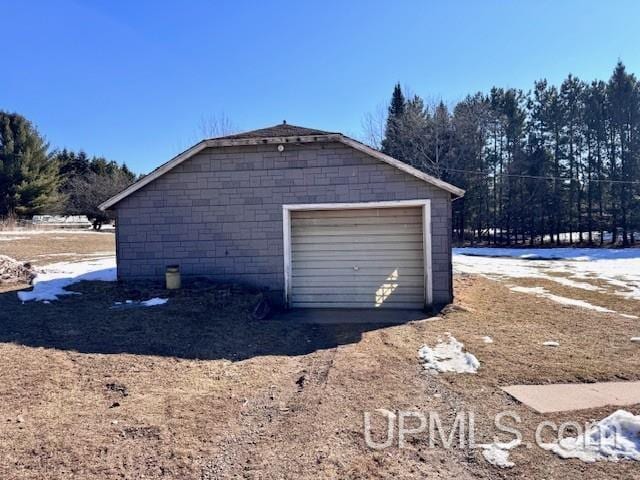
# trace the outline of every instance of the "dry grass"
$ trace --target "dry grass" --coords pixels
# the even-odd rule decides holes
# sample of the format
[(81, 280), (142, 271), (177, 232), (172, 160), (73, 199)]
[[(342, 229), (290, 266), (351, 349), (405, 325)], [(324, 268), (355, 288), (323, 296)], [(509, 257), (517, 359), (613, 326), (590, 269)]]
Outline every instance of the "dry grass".
[(32, 233), (27, 230), (22, 232), (18, 230), (14, 233), (6, 233), (0, 234), (0, 254), (6, 255), (22, 262), (29, 262), (35, 265), (43, 265), (55, 262), (70, 261), (76, 261), (91, 257), (95, 253), (115, 254), (115, 240), (113, 232), (99, 232), (85, 231), (80, 233), (76, 232), (55, 230), (51, 231)]
[[(446, 427), (459, 410), (472, 410), (476, 413), (478, 442), (492, 439), (494, 414), (509, 408), (521, 416), (526, 441), (532, 441), (535, 426), (542, 420), (588, 420), (607, 416), (611, 409), (547, 415), (536, 414), (507, 396), (499, 387), (507, 384), (640, 379), (640, 347), (629, 342), (629, 337), (638, 334), (638, 320), (567, 307), (534, 296), (512, 292), (501, 283), (474, 277), (456, 278), (457, 305), (443, 317), (387, 327), (373, 324), (339, 325), (303, 325), (280, 320), (250, 321), (247, 314), (257, 297), (252, 293), (203, 283), (174, 294), (166, 306), (143, 309), (110, 309), (114, 301), (168, 294), (155, 285), (81, 284), (73, 288), (83, 293), (52, 304), (19, 304), (14, 293), (0, 294), (0, 377), (4, 383), (0, 395), (0, 478), (72, 478), (95, 479), (128, 478), (212, 479), (217, 478), (408, 478), (526, 478), (530, 479), (635, 478), (638, 466), (632, 462), (587, 464), (563, 460), (537, 448), (518, 448), (510, 454), (517, 467), (504, 472), (485, 463), (478, 451), (429, 448), (424, 436), (416, 435), (405, 449), (369, 450), (363, 441), (363, 412), (381, 408), (438, 411)], [(432, 344), (448, 330), (466, 346), (483, 364), (477, 375), (427, 375), (417, 362), (417, 349), (424, 343)], [(577, 290), (536, 281), (555, 293), (577, 298)], [(630, 313), (638, 309), (632, 301), (614, 298), (616, 309)], [(612, 308), (599, 293), (584, 292), (584, 300)], [(540, 345), (549, 338), (562, 344), (554, 350)], [(483, 335), (493, 336), (495, 344), (482, 343)], [(640, 413), (640, 404), (628, 409)]]

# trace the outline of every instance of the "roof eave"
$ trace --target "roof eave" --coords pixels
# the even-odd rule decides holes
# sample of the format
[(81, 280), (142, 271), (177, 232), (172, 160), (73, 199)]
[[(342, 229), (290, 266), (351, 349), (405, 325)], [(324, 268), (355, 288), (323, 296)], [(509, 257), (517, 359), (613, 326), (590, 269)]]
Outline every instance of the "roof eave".
[(364, 144), (341, 134), (328, 134), (322, 135), (287, 136), (279, 137), (232, 139), (221, 138), (204, 140), (181, 153), (117, 194), (100, 204), (98, 208), (103, 211), (112, 208), (123, 199), (148, 184), (206, 148), (260, 145), (271, 144), (330, 142), (339, 142), (351, 147), (397, 168), (402, 171), (444, 190), (458, 197), (462, 197), (465, 192), (461, 189), (425, 173), (412, 166), (387, 155)]

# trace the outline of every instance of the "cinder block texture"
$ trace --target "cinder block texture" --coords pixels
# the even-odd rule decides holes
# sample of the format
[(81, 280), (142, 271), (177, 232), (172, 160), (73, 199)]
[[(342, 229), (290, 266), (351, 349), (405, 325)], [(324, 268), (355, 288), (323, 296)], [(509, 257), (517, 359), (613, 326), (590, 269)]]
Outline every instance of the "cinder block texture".
[(452, 296), (451, 238), (451, 194), (341, 143), (318, 143), (314, 144), (287, 144), (283, 152), (278, 152), (276, 145), (210, 148), (203, 151), (116, 204), (118, 274), (121, 279), (162, 279), (167, 265), (178, 263), (184, 276), (205, 276), (221, 281), (238, 282), (269, 290), (274, 300), (283, 298), (284, 280), (282, 204), (356, 202), (431, 199), (433, 240), (432, 247), (434, 304), (450, 303)]

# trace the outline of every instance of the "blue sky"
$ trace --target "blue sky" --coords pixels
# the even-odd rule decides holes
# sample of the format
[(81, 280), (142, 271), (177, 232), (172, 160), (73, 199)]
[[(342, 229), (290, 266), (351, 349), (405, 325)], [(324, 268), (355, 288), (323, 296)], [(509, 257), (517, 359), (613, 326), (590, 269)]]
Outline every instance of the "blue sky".
[(259, 128), (283, 121), (360, 136), (362, 116), (387, 100), (396, 81), (426, 98), (453, 102), (474, 91), (487, 91), (492, 85), (530, 89), (534, 80), (544, 77), (557, 84), (570, 72), (584, 79), (608, 78), (617, 60), (622, 59), (631, 72), (640, 73), (639, 33), (640, 1), (460, 1), (456, 2), (404, 1), (227, 1), (55, 1), (0, 0), (3, 47), (0, 74), (0, 109), (19, 112), (33, 121), (53, 146), (80, 149), (128, 164), (135, 172), (145, 173), (197, 140), (202, 119), (225, 114), (240, 130)]

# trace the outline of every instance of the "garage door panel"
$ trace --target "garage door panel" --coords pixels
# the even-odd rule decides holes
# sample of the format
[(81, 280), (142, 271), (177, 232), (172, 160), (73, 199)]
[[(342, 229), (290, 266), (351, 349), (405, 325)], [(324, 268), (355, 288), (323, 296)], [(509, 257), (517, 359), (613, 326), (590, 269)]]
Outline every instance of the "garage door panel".
[(295, 214), (295, 220), (304, 219), (335, 218), (363, 218), (362, 212), (365, 211), (367, 217), (396, 217), (400, 216), (415, 217), (421, 217), (421, 209), (416, 207), (395, 207), (393, 208), (363, 209), (341, 209), (319, 210), (307, 210), (293, 211), (292, 219)]
[(292, 247), (292, 253), (296, 254), (299, 252), (317, 252), (326, 251), (337, 252), (335, 251), (344, 252), (354, 251), (361, 252), (383, 252), (386, 250), (408, 250), (420, 252), (422, 256), (422, 241), (409, 242), (409, 241), (402, 243), (390, 241), (373, 242), (369, 240), (365, 242), (360, 241), (356, 243), (352, 241), (348, 242), (324, 243), (316, 243), (315, 241), (305, 242), (298, 240), (298, 244)]
[(422, 308), (422, 304), (420, 307), (416, 302), (394, 302), (396, 303), (387, 302), (374, 305), (369, 302), (303, 302), (291, 301), (291, 308), (352, 308), (356, 309), (365, 308), (388, 309), (409, 309), (413, 310)]
[[(367, 217), (363, 218), (353, 217), (347, 218), (312, 218), (296, 219), (296, 227), (319, 226), (342, 226), (365, 225), (376, 225), (380, 224), (380, 217)], [(391, 225), (405, 224), (412, 225), (410, 224), (421, 225), (423, 219), (419, 216), (405, 217), (407, 216), (387, 216), (384, 220), (384, 224)]]
[[(330, 303), (335, 302), (342, 302), (365, 303), (374, 304), (382, 294), (378, 295), (369, 293), (362, 294), (356, 293), (352, 293), (338, 294), (334, 293), (330, 294), (299, 294), (295, 296), (296, 301), (301, 303), (308, 302), (326, 302)], [(405, 303), (412, 302), (419, 303), (423, 301), (423, 294), (414, 295), (394, 294), (385, 298), (385, 303)]]
[(333, 268), (341, 270), (346, 269), (356, 274), (372, 268), (381, 269), (383, 274), (392, 275), (403, 275), (407, 268), (422, 270), (422, 259), (418, 258), (400, 259), (379, 257), (375, 258), (371, 257), (369, 259), (365, 259), (358, 261), (354, 259), (333, 258), (314, 260), (308, 260), (298, 259), (292, 266), (293, 271), (304, 269), (320, 269)]
[(297, 263), (312, 260), (347, 260), (355, 262), (391, 258), (395, 261), (402, 260), (412, 260), (417, 261), (420, 265), (423, 261), (423, 254), (422, 250), (397, 250), (391, 249), (383, 251), (370, 251), (362, 252), (361, 248), (353, 251), (345, 251), (325, 250), (321, 251), (301, 250), (296, 251), (296, 255)]
[(421, 308), (424, 304), (424, 273), (422, 211), (420, 207), (402, 208), (361, 209), (291, 212), (291, 305), (295, 307), (406, 308)]
[(407, 240), (407, 234), (391, 233), (382, 235), (362, 235), (356, 240), (354, 237), (344, 236), (337, 238), (333, 235), (320, 235), (307, 237), (302, 235), (292, 236), (292, 245), (295, 242), (296, 247), (292, 248), (294, 252), (298, 244), (302, 245), (307, 244), (326, 245), (330, 242), (333, 244), (337, 244), (341, 247), (346, 244), (348, 245), (375, 244), (382, 243), (397, 247), (407, 241), (415, 245), (415, 243), (422, 240), (414, 240), (418, 234), (410, 235), (413, 240)]
[[(356, 278), (360, 275), (375, 275), (380, 277), (384, 280), (388, 278), (391, 280), (395, 269), (389, 272), (388, 268), (374, 267), (361, 267), (356, 274), (352, 267), (336, 267), (332, 268), (327, 268), (301, 269), (292, 268), (292, 273), (294, 278), (298, 276), (324, 276), (328, 277), (327, 282), (330, 282), (332, 277), (343, 276), (350, 276)], [(417, 268), (405, 267), (400, 274), (398, 281), (404, 280), (404, 275), (418, 276), (423, 273), (422, 268)]]
[[(386, 278), (382, 278), (377, 275), (362, 275), (360, 276), (337, 276), (331, 279), (325, 277), (313, 276), (296, 276), (293, 280), (293, 285), (292, 289), (295, 290), (297, 286), (304, 287), (308, 286), (317, 287), (324, 287), (334, 289), (349, 288), (349, 290), (354, 287), (360, 286), (371, 289), (376, 289), (383, 285), (390, 283)], [(418, 286), (422, 288), (424, 280), (423, 275), (416, 275), (414, 276), (404, 276), (402, 285)]]
[[(321, 285), (317, 286), (310, 285), (312, 286), (302, 286), (294, 287), (292, 290), (293, 295), (298, 299), (298, 295), (312, 295), (316, 294), (321, 295), (333, 295), (336, 289), (332, 286)], [(364, 286), (361, 284), (353, 284), (349, 285), (345, 285), (350, 293), (357, 294), (364, 294), (369, 295), (373, 292), (376, 292), (380, 289), (389, 288), (384, 285), (386, 284), (377, 285), (373, 284), (369, 286)], [(394, 298), (398, 295), (409, 295), (422, 297), (424, 293), (422, 287), (416, 283), (414, 286), (406, 285), (398, 286), (394, 291)]]
[(422, 226), (419, 224), (391, 224), (387, 225), (371, 224), (363, 224), (361, 225), (321, 226), (316, 226), (296, 227), (292, 228), (292, 239), (298, 237), (323, 237), (330, 236), (343, 237), (348, 240), (354, 236), (395, 235), (403, 235), (407, 233), (414, 233), (418, 234), (422, 232)]

